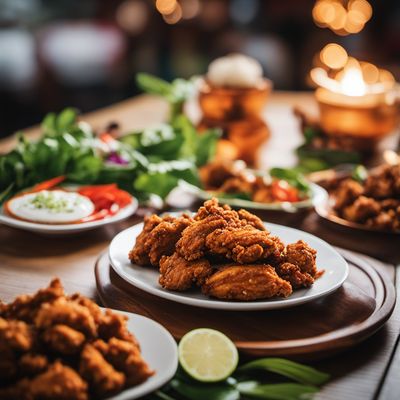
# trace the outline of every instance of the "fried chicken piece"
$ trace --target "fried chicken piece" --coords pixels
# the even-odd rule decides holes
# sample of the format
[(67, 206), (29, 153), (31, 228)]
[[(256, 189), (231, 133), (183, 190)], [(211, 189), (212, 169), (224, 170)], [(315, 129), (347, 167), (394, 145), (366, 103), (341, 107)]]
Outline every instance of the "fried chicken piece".
[(2, 347), (6, 346), (14, 350), (21, 351), (25, 352), (30, 350), (33, 346), (34, 340), (34, 333), (30, 326), (28, 326), (25, 322), (21, 321), (13, 320), (6, 320), (0, 317), (0, 346)]
[(19, 369), (20, 373), (24, 376), (32, 376), (37, 375), (43, 372), (47, 369), (49, 364), (48, 360), (46, 356), (41, 354), (26, 353), (19, 359), (18, 364)]
[(96, 324), (99, 324), (102, 318), (103, 314), (100, 308), (95, 302), (84, 296), (79, 293), (76, 293), (66, 298), (87, 308), (88, 309)]
[(66, 325), (83, 333), (88, 337), (94, 337), (98, 331), (93, 317), (87, 308), (73, 301), (69, 301), (65, 298), (60, 298), (52, 303), (46, 303), (42, 305), (37, 313), (34, 323), (37, 328), (42, 329), (46, 329), (54, 325), (61, 324)]
[(234, 209), (233, 211), (229, 205), (223, 205), (221, 206), (216, 198), (213, 198), (204, 202), (203, 206), (200, 207), (194, 217), (194, 220), (197, 221), (203, 220), (211, 216), (217, 216), (223, 218), (227, 222), (237, 222), (239, 219), (238, 214)]
[(149, 251), (149, 245), (146, 245), (146, 242), (151, 231), (158, 225), (163, 221), (170, 221), (174, 218), (168, 215), (162, 218), (154, 214), (150, 216), (145, 216), (143, 229), (136, 239), (135, 245), (129, 254), (129, 258), (131, 262), (140, 265), (146, 265), (150, 264), (150, 260), (148, 255)]
[(121, 391), (125, 384), (125, 378), (124, 374), (115, 370), (114, 367), (107, 362), (99, 350), (95, 348), (92, 344), (86, 344), (82, 352), (79, 369), (81, 375), (88, 381), (91, 391), (97, 395), (95, 396), (103, 397), (111, 395)]
[(234, 177), (245, 167), (244, 163), (233, 162), (226, 160), (222, 160), (220, 161), (216, 161), (209, 163), (204, 166), (200, 168), (199, 173), (201, 181), (206, 190), (215, 190), (219, 188), (230, 178)]
[(354, 203), (344, 209), (342, 213), (343, 217), (347, 220), (354, 222), (361, 223), (365, 222), (369, 218), (374, 217), (378, 215), (381, 209), (379, 203), (374, 199), (362, 196), (357, 198)]
[(363, 194), (364, 190), (363, 186), (358, 182), (352, 179), (346, 179), (340, 183), (337, 189), (333, 193), (333, 197), (335, 201), (334, 210), (340, 210), (354, 202), (355, 200)]
[(291, 284), (292, 288), (295, 289), (302, 287), (307, 287), (311, 286), (314, 282), (314, 278), (310, 274), (306, 272), (302, 272), (299, 266), (287, 262), (278, 265), (275, 269), (278, 275), (283, 279), (287, 281)]
[(276, 252), (276, 241), (271, 237), (267, 231), (260, 231), (249, 225), (242, 228), (234, 228), (216, 229), (206, 237), (206, 246), (209, 251), (214, 254), (224, 255), (226, 258), (231, 259), (241, 264), (252, 263), (257, 261), (264, 260)]
[(54, 301), (60, 297), (64, 296), (64, 290), (60, 280), (57, 278), (51, 281), (49, 287), (40, 290), (34, 295), (22, 295), (18, 297), (11, 303), (7, 305), (3, 305), (2, 307), (0, 316), (5, 318), (22, 320), (29, 323), (32, 323), (38, 310), (42, 304)]
[(161, 218), (154, 215), (147, 219), (143, 230), (138, 237), (134, 247), (129, 254), (129, 258), (132, 263), (136, 263), (140, 265), (150, 265), (158, 266), (160, 260), (163, 255), (171, 255), (175, 250), (175, 245), (181, 236), (182, 231), (191, 224), (193, 220), (190, 216), (184, 214), (181, 217), (175, 218), (168, 216)]
[(312, 248), (306, 243), (302, 239), (294, 243), (287, 245), (283, 256), (284, 262), (288, 263), (293, 264), (298, 267), (302, 273), (307, 273), (313, 277), (316, 277), (317, 272), (316, 261), (316, 250)]
[(201, 286), (205, 280), (213, 271), (212, 267), (207, 259), (200, 259), (192, 261), (188, 261), (177, 253), (175, 253), (171, 256), (163, 256), (160, 262), (160, 273), (159, 282), (162, 287), (169, 290), (183, 291), (189, 289), (195, 284)]
[(66, 325), (61, 324), (57, 324), (46, 329), (43, 334), (42, 338), (44, 342), (48, 347), (52, 351), (66, 355), (72, 355), (78, 353), (81, 349), (85, 341), (85, 335), (79, 331), (76, 330)]
[(141, 348), (137, 340), (133, 334), (128, 331), (127, 326), (127, 318), (125, 315), (111, 311), (112, 310), (107, 309), (101, 319), (98, 329), (98, 334), (101, 339), (108, 340), (113, 337), (133, 343), (136, 347)]
[(206, 250), (206, 238), (209, 234), (218, 229), (223, 228), (228, 226), (228, 222), (224, 218), (219, 215), (210, 215), (202, 219), (196, 221), (184, 230), (181, 237), (176, 245), (176, 249), (179, 254), (187, 260), (190, 261), (197, 260), (204, 257)]
[(368, 177), (365, 182), (365, 191), (366, 195), (377, 199), (381, 199), (391, 197), (395, 197), (400, 194), (400, 164), (393, 165), (384, 164), (373, 171)]
[[(16, 377), (17, 371), (17, 359), (15, 353), (12, 348), (5, 343), (0, 343), (0, 387), (2, 382), (6, 383), (9, 382)], [(0, 393), (0, 399), (2, 398)]]
[(237, 213), (238, 213), (239, 218), (244, 224), (253, 226), (255, 228), (262, 231), (266, 231), (266, 228), (264, 224), (260, 218), (244, 209), (240, 209)]
[(221, 299), (232, 300), (249, 301), (280, 296), (285, 297), (289, 296), (292, 292), (291, 284), (278, 276), (274, 268), (269, 265), (229, 265), (222, 268), (208, 278), (202, 288), (204, 294)]
[(227, 193), (246, 193), (251, 194), (253, 191), (253, 182), (249, 180), (246, 176), (242, 175), (238, 176), (237, 176), (229, 178), (224, 182), (218, 190), (218, 192)]
[(153, 375), (154, 375), (154, 371), (152, 371), (142, 357), (139, 348), (132, 343), (115, 338), (111, 338), (108, 343), (101, 340), (98, 340), (92, 345), (102, 353), (108, 362), (112, 364), (114, 368), (124, 373), (126, 377), (126, 382), (127, 386), (136, 385), (143, 382)]
[(87, 386), (86, 382), (71, 368), (62, 364), (61, 362), (57, 361), (45, 372), (37, 376), (30, 381), (28, 387), (28, 391), (33, 399), (42, 400), (52, 400), (56, 399), (61, 400), (88, 400)]

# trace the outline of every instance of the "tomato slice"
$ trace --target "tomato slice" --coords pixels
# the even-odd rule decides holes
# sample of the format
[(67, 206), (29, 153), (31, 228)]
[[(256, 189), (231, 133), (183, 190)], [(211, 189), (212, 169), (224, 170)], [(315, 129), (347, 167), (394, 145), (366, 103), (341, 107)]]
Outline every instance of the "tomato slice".
[(297, 189), (289, 185), (287, 181), (281, 180), (276, 180), (272, 182), (271, 188), (272, 194), (275, 200), (282, 202), (295, 202), (299, 201), (299, 197)]

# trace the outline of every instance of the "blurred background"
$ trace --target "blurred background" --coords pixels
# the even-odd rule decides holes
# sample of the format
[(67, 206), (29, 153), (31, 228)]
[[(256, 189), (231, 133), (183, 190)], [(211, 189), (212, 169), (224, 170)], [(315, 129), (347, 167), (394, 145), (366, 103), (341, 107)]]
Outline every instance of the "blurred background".
[(371, 62), (390, 71), (400, 81), (400, 0), (274, 0), (41, 0), (0, 0), (0, 137), (6, 136), (22, 128), (39, 122), (48, 111), (58, 111), (67, 106), (73, 106), (84, 112), (108, 105), (139, 93), (134, 78), (138, 71), (147, 71), (168, 80), (205, 73), (210, 60), (231, 52), (241, 52), (261, 61), (266, 76), (273, 80), (275, 90), (309, 90), (309, 72), (324, 45), (332, 42), (340, 44), (354, 57)]

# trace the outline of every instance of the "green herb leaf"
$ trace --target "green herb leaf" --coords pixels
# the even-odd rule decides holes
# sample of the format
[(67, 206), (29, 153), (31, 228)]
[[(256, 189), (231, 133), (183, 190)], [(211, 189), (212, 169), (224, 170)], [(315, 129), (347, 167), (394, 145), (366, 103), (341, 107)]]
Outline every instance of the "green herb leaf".
[(170, 95), (172, 91), (172, 85), (166, 81), (147, 73), (138, 73), (136, 76), (136, 82), (140, 88), (148, 93), (160, 95), (165, 97)]
[(357, 165), (354, 169), (351, 176), (352, 178), (360, 183), (362, 183), (366, 180), (368, 176), (368, 172), (366, 168), (362, 165)]
[(315, 385), (320, 385), (329, 380), (330, 375), (319, 371), (314, 368), (288, 360), (280, 358), (264, 358), (258, 360), (252, 361), (239, 367), (237, 372), (246, 372), (256, 370), (264, 370), (276, 373), (292, 379), (301, 383)]
[(262, 384), (256, 381), (246, 381), (238, 383), (237, 388), (241, 394), (254, 398), (272, 400), (303, 400), (311, 397), (312, 394), (318, 392), (318, 388), (314, 386), (291, 383), (269, 384)]
[(77, 117), (77, 113), (76, 109), (72, 108), (66, 108), (59, 114), (56, 120), (56, 124), (57, 130), (58, 133), (62, 133), (64, 132), (70, 128), (76, 123)]
[(287, 181), (290, 185), (295, 187), (302, 192), (307, 192), (310, 190), (310, 186), (308, 182), (304, 176), (301, 172), (299, 172), (297, 168), (272, 168), (269, 172), (271, 176), (280, 179)]
[(177, 379), (173, 379), (170, 383), (171, 387), (178, 393), (188, 399), (193, 400), (239, 400), (240, 396), (239, 392), (236, 388), (229, 385), (221, 384), (189, 384)]

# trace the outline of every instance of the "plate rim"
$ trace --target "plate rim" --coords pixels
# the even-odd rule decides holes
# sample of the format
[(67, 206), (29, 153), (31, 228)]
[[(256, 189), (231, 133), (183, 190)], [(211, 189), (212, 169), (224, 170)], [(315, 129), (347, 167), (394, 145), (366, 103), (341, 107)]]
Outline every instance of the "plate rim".
[(98, 227), (121, 221), (127, 218), (136, 212), (139, 205), (138, 201), (135, 196), (130, 195), (131, 199), (131, 203), (125, 206), (114, 215), (97, 221), (91, 221), (78, 224), (47, 224), (35, 222), (24, 221), (5, 214), (3, 204), (0, 208), (0, 223), (12, 227), (28, 231), (53, 234), (60, 233), (72, 233), (94, 229)]
[[(107, 397), (107, 400), (129, 400), (139, 398), (153, 392), (172, 379), (176, 372), (179, 364), (178, 355), (178, 351), (176, 341), (170, 332), (160, 323), (146, 316), (135, 313), (110, 308), (113, 312), (125, 315), (130, 319), (134, 318), (144, 320), (153, 325), (161, 332), (163, 333), (166, 339), (171, 345), (171, 350), (173, 347), (174, 358), (168, 362), (167, 371), (164, 378), (151, 386), (151, 377), (147, 380), (139, 385), (124, 389), (123, 391), (111, 397)], [(107, 309), (107, 307), (99, 307), (103, 310)], [(134, 331), (130, 333), (136, 334)]]
[(169, 291), (159, 289), (149, 290), (148, 286), (133, 279), (114, 264), (111, 255), (111, 249), (112, 243), (129, 230), (144, 224), (143, 222), (135, 224), (128, 228), (118, 233), (112, 240), (108, 248), (107, 252), (110, 264), (114, 271), (123, 279), (137, 288), (155, 296), (179, 303), (202, 308), (217, 309), (231, 311), (243, 311), (266, 310), (271, 310), (298, 306), (328, 295), (332, 293), (341, 287), (347, 278), (349, 273), (349, 266), (347, 262), (335, 248), (325, 241), (310, 233), (298, 229), (263, 221), (267, 226), (276, 227), (287, 229), (311, 236), (315, 240), (328, 247), (335, 255), (341, 259), (344, 268), (343, 275), (337, 283), (327, 290), (322, 293), (317, 293), (304, 297), (281, 300), (266, 300), (243, 302), (222, 301), (208, 298), (202, 299), (188, 298)]

